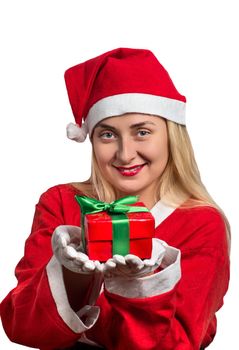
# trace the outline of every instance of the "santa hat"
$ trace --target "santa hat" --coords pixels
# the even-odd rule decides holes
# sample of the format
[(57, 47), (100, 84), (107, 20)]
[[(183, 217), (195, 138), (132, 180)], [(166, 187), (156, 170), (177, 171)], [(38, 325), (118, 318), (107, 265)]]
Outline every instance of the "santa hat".
[(118, 116), (128, 113), (140, 113), (156, 115), (181, 124), (185, 125), (185, 108), (186, 98), (179, 93), (175, 87), (168, 73), (160, 63), (151, 51), (143, 49), (118, 48), (86, 61), (68, 69), (65, 73), (65, 80), (70, 103), (72, 108), (76, 124), (70, 123), (67, 127), (67, 136), (71, 139), (80, 142), (84, 141), (88, 133), (91, 134), (97, 123), (106, 118), (114, 116)]

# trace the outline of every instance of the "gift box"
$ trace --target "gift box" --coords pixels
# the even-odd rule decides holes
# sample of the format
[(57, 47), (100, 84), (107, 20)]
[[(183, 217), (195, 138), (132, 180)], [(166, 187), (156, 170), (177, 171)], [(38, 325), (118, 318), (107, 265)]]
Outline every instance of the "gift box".
[(119, 254), (124, 256), (128, 254), (133, 254), (138, 256), (143, 259), (151, 257), (152, 243), (152, 238), (154, 237), (155, 225), (154, 218), (148, 209), (141, 203), (137, 203), (137, 196), (128, 196), (111, 203), (106, 203), (98, 201), (94, 199), (83, 196), (75, 196), (81, 208), (83, 243), (86, 253), (91, 260), (98, 260), (102, 262), (106, 261), (115, 254)]

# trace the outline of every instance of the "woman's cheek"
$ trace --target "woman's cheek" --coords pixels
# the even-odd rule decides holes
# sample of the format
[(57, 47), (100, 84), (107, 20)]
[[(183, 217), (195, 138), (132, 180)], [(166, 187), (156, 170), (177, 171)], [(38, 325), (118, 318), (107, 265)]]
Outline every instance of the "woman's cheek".
[(98, 149), (95, 152), (98, 163), (106, 164), (107, 163), (111, 160), (113, 159), (115, 152), (114, 147), (111, 147), (113, 146), (109, 144), (105, 144), (103, 145), (99, 145)]
[(163, 151), (160, 146), (156, 143), (157, 144), (148, 143), (144, 143), (146, 144), (142, 144), (140, 151), (143, 156), (144, 154), (144, 157), (150, 160), (157, 159), (162, 156), (164, 152), (161, 151)]
[(167, 157), (169, 152), (167, 138), (165, 138), (161, 137), (159, 140), (155, 141), (154, 145), (152, 145), (151, 153), (152, 151), (152, 153), (160, 155), (162, 157)]

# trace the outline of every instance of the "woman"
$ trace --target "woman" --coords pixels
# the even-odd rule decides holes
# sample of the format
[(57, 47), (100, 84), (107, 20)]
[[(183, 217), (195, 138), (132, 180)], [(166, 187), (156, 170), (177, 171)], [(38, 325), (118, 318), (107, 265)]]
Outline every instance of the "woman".
[[(66, 70), (65, 76), (68, 93), (76, 124), (67, 125), (68, 137), (79, 142), (83, 142), (88, 132), (93, 148), (92, 173), (90, 179), (83, 183), (74, 183), (52, 187), (42, 195), (36, 208), (31, 234), (26, 242), (25, 255), (16, 267), (18, 286), (1, 302), (1, 315), (4, 328), (10, 339), (21, 344), (42, 349), (85, 349), (89, 348), (122, 349), (203, 349), (211, 343), (216, 332), (216, 311), (222, 306), (229, 279), (229, 260), (230, 226), (222, 210), (218, 207), (202, 184), (185, 124), (185, 98), (176, 89), (167, 72), (152, 53), (146, 50), (120, 48), (111, 51)], [(80, 211), (75, 198), (75, 194), (82, 194), (108, 203), (127, 195), (138, 195), (154, 216), (156, 229), (151, 258), (143, 260), (134, 255), (120, 256), (116, 255), (105, 263), (90, 260), (82, 249)]]

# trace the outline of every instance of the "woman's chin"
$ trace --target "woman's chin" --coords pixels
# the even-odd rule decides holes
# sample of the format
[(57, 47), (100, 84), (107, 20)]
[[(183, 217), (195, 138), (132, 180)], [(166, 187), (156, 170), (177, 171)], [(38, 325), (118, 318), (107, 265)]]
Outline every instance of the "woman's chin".
[(116, 190), (120, 197), (130, 195), (140, 195), (140, 193), (142, 190), (143, 189), (139, 186), (134, 186), (131, 184), (127, 185), (129, 186), (115, 186)]

